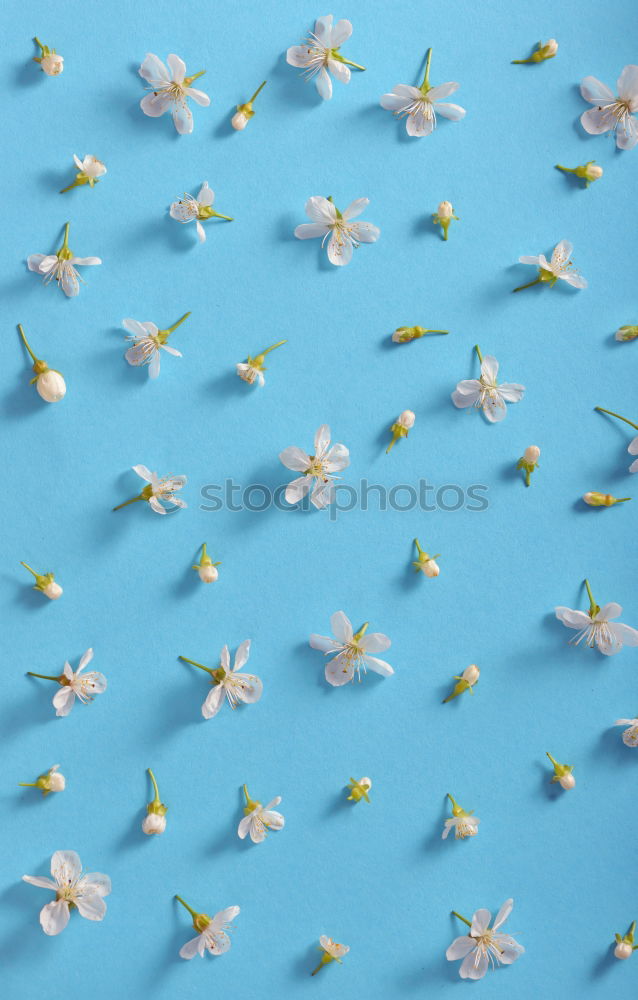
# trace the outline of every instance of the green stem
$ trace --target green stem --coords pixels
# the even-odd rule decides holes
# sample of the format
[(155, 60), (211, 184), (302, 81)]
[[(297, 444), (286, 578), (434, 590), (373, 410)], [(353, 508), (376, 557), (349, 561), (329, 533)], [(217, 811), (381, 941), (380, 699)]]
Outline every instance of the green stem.
[(590, 615), (596, 614), (598, 607), (593, 597), (592, 593), (588, 579), (585, 579), (584, 582), (590, 602)]
[(28, 342), (22, 326), (21, 324), (18, 324), (18, 329), (22, 338), (24, 345), (29, 353), (34, 363), (38, 361), (31, 348)]
[(449, 334), (449, 331), (445, 330), (440, 330), (428, 329), (427, 328), (426, 333), (445, 334)]
[(482, 365), (483, 359), (483, 357), (480, 349), (478, 345), (474, 345), (476, 346), (474, 348), (477, 354), (479, 360)]
[(26, 563), (21, 561), (21, 563), (20, 564), (24, 566), (28, 571), (32, 573), (33, 576), (37, 579), (40, 575), (35, 571), (27, 564)]
[(423, 555), (423, 550), (417, 538), (414, 538), (414, 543), (416, 547), (419, 554), (419, 555)]
[(540, 278), (538, 278), (533, 281), (518, 287), (513, 290), (513, 292), (518, 292), (522, 290), (526, 289), (540, 283)]
[(170, 334), (182, 324), (191, 314), (190, 310), (179, 319), (179, 320), (166, 330), (166, 333)]
[(525, 483), (528, 488), (529, 488), (531, 479), (530, 480), (531, 474), (530, 469), (526, 467), (525, 474)]
[(21, 787), (38, 787), (36, 783), (23, 783), (21, 782), (17, 784)]
[(344, 64), (352, 67), (364, 72), (367, 68), (363, 66), (343, 57), (338, 57), (338, 61), (342, 62)]
[(220, 213), (215, 212), (217, 211), (212, 211), (212, 216), (214, 217), (223, 219), (227, 221), (234, 221), (233, 217), (229, 217)]
[(447, 793), (447, 796), (450, 800), (452, 804), (453, 808), (458, 808), (458, 803), (457, 805), (456, 801), (453, 796), (449, 793)]
[(262, 352), (262, 356), (266, 355), (275, 349), (281, 346), (287, 342), (286, 340), (281, 340), (268, 348)]
[(195, 920), (198, 915), (197, 912), (193, 909), (184, 901), (182, 897), (176, 894), (175, 898), (183, 905)]
[(618, 414), (614, 412), (604, 408), (597, 406), (594, 409), (600, 412), (602, 412), (615, 417), (625, 422), (634, 428), (638, 430), (638, 424), (637, 424)]
[(153, 771), (149, 768), (147, 771), (151, 780), (154, 789), (155, 795), (153, 802), (156, 803), (160, 803), (160, 798), (157, 783)]
[(472, 924), (471, 921), (468, 920), (457, 912), (452, 910), (452, 914), (462, 921), (471, 928)]
[(215, 672), (211, 669), (197, 662), (183, 656), (179, 654), (178, 658), (184, 662), (188, 663), (197, 667), (207, 672), (212, 675)]
[(193, 81), (197, 79), (206, 73), (206, 70), (204, 70), (184, 79), (183, 83), (189, 88), (193, 82)]
[(425, 93), (430, 89), (429, 80), (429, 75), (432, 52), (432, 48), (429, 48), (427, 53), (426, 60), (426, 64), (424, 78), (420, 89)]
[(113, 508), (112, 511), (116, 511), (138, 501), (142, 500), (144, 498), (140, 495), (130, 499), (119, 505)]
[(74, 180), (72, 183), (63, 189), (61, 189), (59, 193), (65, 193), (70, 190), (76, 186), (77, 186), (77, 180)]
[(559, 164), (556, 164), (555, 167), (560, 170), (564, 172), (571, 173), (576, 173), (576, 169), (574, 168), (567, 168)]
[(33, 40), (39, 47), (44, 54), (44, 48), (45, 48), (36, 35)]
[(64, 240), (62, 245), (61, 250), (68, 250), (68, 238), (70, 226), (70, 222), (65, 223), (64, 236)]
[(546, 752), (546, 754), (555, 768), (560, 765), (558, 763), (549, 752)]
[(268, 81), (264, 80), (247, 103), (251, 105), (255, 100), (267, 82)]
[(59, 677), (56, 676), (46, 675), (29, 671), (27, 671), (27, 676), (33, 676), (38, 678), (51, 680), (59, 683)]

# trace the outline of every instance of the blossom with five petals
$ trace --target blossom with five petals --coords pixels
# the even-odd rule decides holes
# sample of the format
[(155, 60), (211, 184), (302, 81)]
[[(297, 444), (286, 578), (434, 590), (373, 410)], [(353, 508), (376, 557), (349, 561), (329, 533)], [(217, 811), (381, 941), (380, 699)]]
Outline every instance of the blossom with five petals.
[(617, 719), (614, 724), (616, 726), (623, 725), (628, 727), (622, 732), (622, 740), (625, 745), (632, 748), (638, 746), (638, 718), (631, 719)]
[(234, 221), (231, 217), (215, 212), (212, 207), (215, 197), (215, 193), (209, 186), (206, 180), (202, 186), (196, 199), (188, 193), (184, 194), (183, 199), (173, 202), (170, 207), (170, 217), (184, 224), (196, 220), (196, 227), (199, 243), (206, 242), (206, 234), (200, 220), (204, 220), (212, 218), (218, 218), (228, 221)]
[(169, 328), (161, 330), (153, 323), (149, 321), (139, 321), (129, 318), (123, 320), (122, 324), (130, 335), (126, 339), (132, 342), (132, 346), (125, 353), (126, 360), (132, 366), (138, 366), (149, 365), (149, 378), (156, 378), (160, 371), (160, 351), (164, 350), (173, 356), (182, 357), (181, 352), (168, 345), (166, 341), (170, 335), (191, 313), (188, 312)]
[(241, 672), (241, 668), (248, 662), (251, 640), (244, 640), (237, 649), (232, 670), (230, 666), (230, 656), (228, 646), (224, 645), (221, 651), (219, 668), (213, 669), (180, 655), (179, 659), (209, 673), (212, 678), (211, 682), (214, 686), (202, 705), (202, 714), (206, 720), (214, 717), (220, 709), (225, 697), (233, 710), (240, 702), (248, 704), (259, 701), (263, 692), (262, 682), (257, 676)]
[(240, 912), (240, 906), (232, 906), (216, 913), (212, 918), (203, 913), (198, 913), (187, 904), (179, 895), (175, 897), (189, 912), (193, 920), (193, 928), (198, 931), (198, 936), (186, 943), (180, 950), (179, 955), (184, 959), (192, 959), (197, 953), (202, 958), (207, 950), (212, 955), (221, 955), (231, 948), (231, 940), (226, 932), (230, 929), (230, 924)]
[(539, 270), (538, 276), (534, 281), (518, 287), (512, 291), (517, 292), (540, 283), (548, 283), (551, 288), (559, 278), (577, 289), (587, 288), (587, 281), (576, 269), (570, 258), (574, 247), (568, 240), (561, 240), (555, 247), (549, 263), (544, 255), (532, 256), (524, 255), (518, 258), (520, 263), (536, 266)]
[(279, 459), (286, 468), (303, 473), (303, 475), (289, 483), (285, 492), (285, 498), (288, 504), (299, 503), (309, 492), (312, 484), (310, 502), (318, 509), (324, 508), (334, 501), (334, 473), (345, 468), (350, 464), (349, 451), (345, 445), (337, 443), (330, 447), (331, 434), (329, 426), (324, 424), (319, 427), (315, 435), (314, 442), (315, 454), (309, 455), (297, 446), (290, 446), (279, 454)]
[(595, 645), (602, 654), (610, 656), (618, 653), (625, 645), (638, 647), (638, 630), (624, 624), (612, 621), (622, 613), (622, 607), (613, 601), (600, 608), (594, 600), (588, 580), (584, 581), (590, 601), (589, 613), (560, 606), (555, 608), (556, 617), (567, 627), (578, 631), (569, 644), (579, 645), (584, 639), (586, 645), (593, 649)]
[(623, 149), (632, 149), (638, 142), (638, 120), (632, 116), (638, 109), (638, 65), (628, 65), (623, 70), (617, 82), (618, 97), (609, 88), (593, 76), (586, 77), (581, 84), (581, 93), (584, 99), (595, 106), (582, 114), (580, 120), (583, 127), (590, 134), (609, 132), (615, 133), (617, 147)]
[(40, 913), (40, 921), (43, 931), (48, 935), (57, 935), (64, 929), (69, 921), (71, 907), (75, 907), (84, 918), (94, 921), (102, 921), (106, 912), (106, 905), (103, 898), (111, 893), (111, 883), (109, 877), (100, 873), (83, 873), (80, 859), (76, 851), (56, 851), (51, 858), (51, 874), (53, 878), (23, 875), (23, 880), (30, 884), (56, 892), (56, 900), (45, 905)]
[(358, 248), (361, 243), (374, 243), (379, 238), (380, 230), (369, 222), (351, 222), (369, 205), (369, 199), (365, 198), (356, 199), (341, 213), (334, 204), (331, 197), (313, 196), (306, 202), (305, 209), (307, 215), (313, 222), (297, 226), (294, 232), (295, 237), (299, 239), (322, 238), (322, 248), (328, 239), (327, 253), (329, 261), (336, 266), (343, 266), (350, 262), (353, 250)]
[(497, 378), (499, 363), (493, 356), (482, 356), (477, 345), (475, 349), (481, 363), (481, 374), (480, 379), (464, 380), (458, 383), (456, 389), (452, 394), (452, 401), (457, 408), (466, 408), (472, 406), (482, 409), (486, 419), (490, 422), (497, 422), (503, 420), (506, 414), (506, 402), (519, 402), (522, 398), (525, 390), (524, 386), (514, 383), (497, 383)]
[(146, 501), (154, 512), (164, 515), (169, 511), (163, 504), (170, 504), (174, 507), (185, 508), (188, 504), (175, 496), (175, 492), (183, 488), (187, 480), (185, 476), (178, 476), (158, 477), (156, 473), (150, 471), (145, 465), (136, 465), (131, 468), (147, 484), (138, 495), (116, 506), (113, 510), (116, 511), (131, 504), (142, 500)]
[(103, 674), (96, 671), (82, 672), (91, 661), (93, 657), (93, 649), (89, 648), (81, 657), (77, 672), (73, 671), (68, 661), (65, 662), (62, 675), (48, 675), (27, 671), (27, 675), (55, 681), (61, 686), (52, 699), (58, 718), (68, 715), (72, 710), (76, 697), (84, 704), (91, 702), (97, 694), (103, 693), (107, 686), (107, 681)]
[(170, 109), (176, 130), (181, 134), (190, 134), (193, 130), (193, 119), (187, 100), (188, 96), (201, 106), (209, 106), (210, 100), (207, 94), (191, 86), (192, 82), (206, 72), (202, 71), (189, 77), (185, 77), (186, 69), (183, 59), (171, 53), (167, 58), (168, 68), (156, 55), (148, 53), (139, 69), (139, 73), (148, 83), (152, 91), (141, 100), (140, 105), (146, 116), (159, 117)]
[(525, 949), (511, 936), (499, 932), (499, 928), (503, 925), (513, 909), (513, 900), (509, 899), (502, 905), (490, 929), (491, 913), (486, 909), (480, 909), (475, 912), (471, 922), (454, 911), (454, 915), (458, 917), (470, 927), (469, 934), (457, 937), (447, 949), (446, 958), (450, 961), (463, 959), (459, 972), (460, 978), (476, 980), (483, 978), (490, 966), (509, 965), (518, 959)]
[(349, 67), (365, 71), (365, 67), (344, 58), (339, 51), (340, 46), (350, 38), (353, 29), (349, 20), (341, 19), (333, 26), (333, 14), (317, 18), (314, 30), (304, 44), (287, 48), (286, 59), (289, 65), (303, 69), (308, 80), (316, 77), (316, 87), (319, 94), (325, 101), (332, 97), (332, 83), (330, 72), (336, 79), (345, 84), (350, 82), (351, 75)]
[(425, 73), (421, 87), (400, 84), (395, 86), (392, 92), (383, 95), (380, 100), (381, 107), (391, 111), (400, 118), (406, 117), (406, 130), (409, 136), (420, 137), (431, 134), (436, 126), (436, 113), (452, 121), (460, 121), (466, 114), (465, 109), (455, 104), (443, 102), (442, 98), (449, 96), (459, 88), (460, 83), (450, 82), (432, 87), (429, 83), (429, 73), (432, 49), (428, 49)]
[(55, 278), (60, 287), (68, 297), (78, 296), (79, 291), (79, 276), (75, 266), (86, 266), (99, 265), (103, 262), (97, 257), (89, 257), (83, 258), (75, 257), (68, 246), (68, 236), (70, 225), (67, 221), (65, 225), (63, 244), (57, 252), (51, 255), (33, 254), (27, 258), (28, 269), (42, 275), (46, 285)]
[(280, 805), (281, 797), (277, 796), (269, 803), (264, 806), (259, 802), (250, 799), (246, 784), (243, 788), (246, 800), (246, 805), (244, 809), (245, 814), (238, 826), (238, 837), (243, 840), (249, 834), (253, 843), (260, 843), (266, 838), (268, 830), (281, 830), (284, 826), (285, 821), (282, 814), (274, 810), (274, 807)]
[(309, 641), (311, 647), (334, 657), (326, 663), (325, 672), (326, 681), (333, 686), (340, 686), (354, 680), (355, 671), (361, 682), (361, 670), (365, 673), (368, 668), (384, 677), (394, 674), (394, 669), (386, 662), (369, 654), (380, 652), (390, 648), (391, 640), (383, 633), (373, 633), (365, 634), (368, 627), (367, 621), (355, 634), (351, 623), (343, 611), (338, 611), (332, 615), (330, 620), (334, 638), (315, 634), (311, 635)]

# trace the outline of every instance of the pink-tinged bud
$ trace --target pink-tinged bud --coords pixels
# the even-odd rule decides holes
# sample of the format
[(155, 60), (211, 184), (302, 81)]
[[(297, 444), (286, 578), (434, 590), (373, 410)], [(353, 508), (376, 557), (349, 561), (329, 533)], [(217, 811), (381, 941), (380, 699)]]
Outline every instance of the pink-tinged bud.
[(627, 341), (632, 341), (638, 338), (638, 326), (630, 325), (620, 327), (615, 335), (615, 339), (622, 342)]
[(153, 812), (149, 812), (144, 818), (142, 825), (142, 829), (144, 833), (149, 835), (156, 834), (160, 834), (164, 832), (166, 827), (166, 816)]
[(632, 945), (624, 941), (620, 941), (616, 946), (614, 950), (614, 954), (617, 959), (628, 959), (633, 954), (633, 950)]
[(55, 770), (51, 770), (46, 779), (48, 791), (57, 793), (63, 791), (65, 788), (65, 776)]
[(238, 110), (233, 116), (231, 120), (231, 126), (236, 130), (241, 130), (245, 129), (247, 125), (249, 120), (249, 116), (244, 112)]
[(472, 664), (465, 669), (462, 674), (462, 679), (466, 681), (470, 686), (474, 685), (479, 680), (480, 674), (480, 669), (474, 664)]
[(422, 563), (420, 567), (425, 575), (430, 578), (438, 577), (440, 573), (440, 568), (434, 559), (429, 559)]
[(397, 423), (408, 430), (412, 428), (415, 422), (415, 415), (413, 411), (407, 410), (402, 412), (397, 421)]
[(59, 584), (54, 581), (52, 581), (45, 586), (42, 590), (42, 593), (50, 599), (55, 600), (59, 599), (63, 592), (63, 588)]
[(549, 39), (547, 43), (542, 46), (542, 51), (545, 58), (550, 58), (555, 56), (558, 50), (558, 42), (554, 39)]
[(46, 55), (41, 59), (40, 63), (42, 71), (46, 74), (52, 76), (60, 75), (62, 73), (64, 60), (62, 56), (53, 52)]
[(530, 446), (525, 449), (523, 457), (526, 462), (531, 465), (535, 465), (537, 463), (540, 456), (540, 449), (536, 446)]
[(43, 373), (38, 375), (35, 383), (37, 392), (44, 401), (52, 403), (59, 401), (66, 395), (66, 386), (65, 381), (61, 373), (51, 369), (49, 369)]
[(201, 581), (205, 583), (210, 583), (215, 582), (218, 578), (218, 570), (213, 564), (204, 564), (199, 567), (198, 572)]
[(559, 779), (559, 783), (561, 787), (565, 790), (570, 790), (574, 788), (576, 784), (576, 779), (572, 773), (567, 773), (562, 775)]
[(452, 204), (448, 201), (442, 201), (438, 207), (437, 213), (440, 219), (451, 219), (453, 215), (453, 208)]

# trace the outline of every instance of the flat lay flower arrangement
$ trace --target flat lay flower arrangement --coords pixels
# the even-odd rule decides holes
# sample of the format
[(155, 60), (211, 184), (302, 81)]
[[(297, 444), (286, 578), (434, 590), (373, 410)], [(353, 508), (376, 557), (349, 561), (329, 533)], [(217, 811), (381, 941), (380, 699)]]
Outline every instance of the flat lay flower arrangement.
[(98, 964), (109, 969), (94, 994), (192, 998), (212, 989), (245, 1000), (275, 990), (293, 998), (319, 988), (337, 998), (418, 995), (481, 979), (494, 997), (605, 996), (632, 988), (635, 921), (631, 806), (638, 763), (633, 473), (638, 472), (634, 200), (638, 135), (638, 56), (619, 25), (632, 14), (626, 0), (612, 0), (604, 39), (593, 4), (576, 21), (544, 2), (515, 26), (488, 12), (435, 12), (425, 25), (416, 6), (397, 19), (378, 0), (326, 14), (286, 4), (266, 25), (257, 4), (204, 17), (190, 2), (182, 13), (160, 0), (151, 25), (118, 1), (110, 12), (49, 14), (39, 1), (30, 13), (11, 11), (8, 34), (16, 61), (6, 179), (13, 193), (3, 245), (6, 498), (2, 599), (6, 614), (3, 830), (6, 841), (0, 913), (0, 954), (12, 997), (44, 995), (55, 980), (75, 1000)]

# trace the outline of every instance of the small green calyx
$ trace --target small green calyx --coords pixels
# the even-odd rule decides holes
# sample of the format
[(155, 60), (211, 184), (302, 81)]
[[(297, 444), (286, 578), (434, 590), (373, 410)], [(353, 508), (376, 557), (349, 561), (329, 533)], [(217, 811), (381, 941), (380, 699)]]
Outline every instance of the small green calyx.
[(198, 211), (197, 219), (201, 220), (205, 220), (213, 218), (218, 218), (227, 221), (235, 221), (232, 217), (216, 212), (211, 206), (206, 206), (200, 205)]
[(70, 223), (68, 222), (65, 224), (63, 244), (57, 252), (57, 256), (59, 260), (70, 260), (74, 256), (68, 245), (68, 236), (70, 227)]
[(272, 351), (287, 343), (287, 340), (282, 340), (265, 349), (261, 353), (254, 357), (248, 356), (246, 362), (247, 365), (256, 370), (262, 372), (266, 370), (264, 363), (266, 355), (267, 355)]
[(473, 811), (466, 811), (460, 806), (458, 804), (451, 794), (447, 792), (447, 796), (450, 800), (452, 805), (452, 812), (454, 817), (462, 817), (469, 816), (473, 815)]
[(211, 922), (211, 918), (206, 913), (199, 913), (187, 904), (181, 896), (175, 894), (175, 899), (189, 912), (192, 918), (194, 928), (198, 933), (202, 933), (208, 927)]
[(153, 772), (150, 768), (146, 770), (152, 782), (154, 793), (154, 798), (147, 806), (147, 813), (165, 816), (169, 807), (161, 802), (159, 795), (158, 786)]
[(632, 341), (638, 338), (638, 326), (630, 325), (626, 325), (619, 328), (616, 335), (616, 339), (620, 341)]
[(363, 799), (369, 803), (370, 799), (368, 794), (371, 787), (369, 780), (364, 778), (358, 781), (350, 777), (347, 788), (351, 791), (346, 800), (357, 803)]
[(564, 765), (557, 762), (549, 752), (545, 752), (554, 768), (554, 775), (551, 779), (552, 783), (558, 782), (566, 775), (572, 773), (574, 769), (573, 766)]
[(336, 61), (361, 71), (365, 71), (365, 67), (352, 61), (347, 59), (340, 54), (339, 48), (334, 48), (329, 51), (328, 56)]
[(36, 582), (33, 589), (44, 591), (50, 584), (54, 582), (54, 574), (50, 572), (46, 574), (39, 574), (24, 562), (20, 562), (34, 577)]
[(311, 977), (315, 975), (326, 965), (335, 960), (341, 963), (341, 959), (336, 959), (331, 955), (328, 952), (324, 951), (321, 957), (320, 963), (314, 970), (311, 974)]
[(627, 933), (622, 937), (618, 932), (614, 935), (617, 944), (627, 944), (632, 946), (633, 950), (638, 950), (638, 945), (634, 945), (634, 934), (636, 926), (636, 921), (633, 921)]
[(451, 694), (446, 697), (443, 701), (444, 704), (454, 699), (464, 692), (468, 690), (473, 694), (472, 686), (466, 680), (459, 676), (456, 676), (455, 679), (457, 682)]

